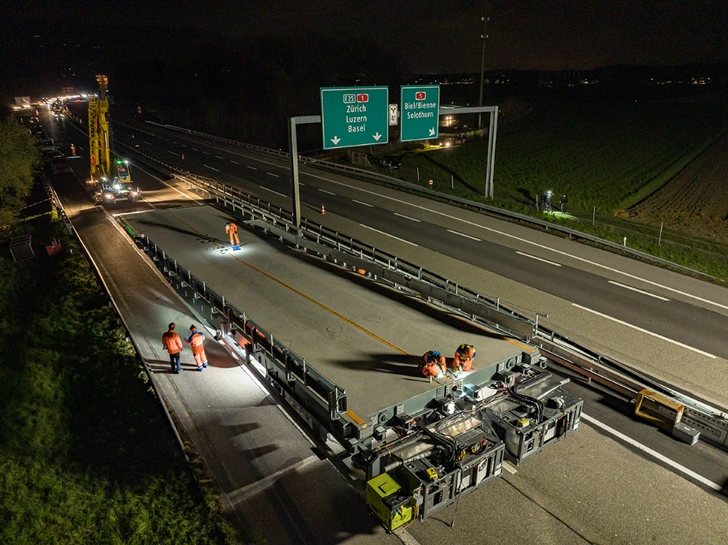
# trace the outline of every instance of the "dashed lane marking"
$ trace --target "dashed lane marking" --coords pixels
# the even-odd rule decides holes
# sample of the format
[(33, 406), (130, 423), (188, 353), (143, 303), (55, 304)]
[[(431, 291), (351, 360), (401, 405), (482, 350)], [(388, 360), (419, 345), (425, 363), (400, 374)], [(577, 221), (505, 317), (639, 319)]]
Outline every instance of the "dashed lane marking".
[(263, 186), (258, 186), (262, 189), (270, 192), (281, 196), (284, 197), (288, 197), (288, 195), (286, 195), (277, 191), (273, 190)]
[(544, 259), (536, 256), (518, 251), (516, 251), (517, 254), (526, 257), (546, 263), (554, 266), (561, 267), (561, 264)]
[(620, 287), (642, 294), (664, 301), (670, 301), (670, 299), (652, 293), (630, 286), (613, 281), (610, 280), (609, 283), (614, 285)]
[(482, 240), (476, 237), (475, 237), (462, 233), (452, 230), (448, 229), (447, 231), (453, 234), (466, 238), (470, 239), (475, 241), (482, 242)]
[(674, 340), (639, 327), (628, 323), (610, 316), (572, 302), (572, 306), (594, 314), (604, 318), (657, 338), (695, 352), (710, 358), (716, 359), (715, 355), (706, 352)]
[(369, 229), (378, 233), (395, 239), (413, 246), (418, 247), (418, 245), (409, 241), (379, 230), (368, 226), (363, 224), (359, 225), (363, 227)]
[(393, 215), (412, 221), (417, 222), (421, 222), (421, 220), (404, 215), (402, 214), (396, 213)]

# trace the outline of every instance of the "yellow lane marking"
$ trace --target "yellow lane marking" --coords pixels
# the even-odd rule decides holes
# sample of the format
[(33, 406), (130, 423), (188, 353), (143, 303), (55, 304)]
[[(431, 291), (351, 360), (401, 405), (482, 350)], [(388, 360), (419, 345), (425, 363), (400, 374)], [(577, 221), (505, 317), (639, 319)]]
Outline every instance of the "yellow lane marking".
[(256, 267), (232, 254), (233, 258), (237, 260), (262, 275), (288, 289), (312, 303), (342, 320), (392, 349), (404, 355), (412, 355), (407, 352), (379, 336), (357, 323), (293, 287), (272, 276)]
[[(291, 286), (261, 270), (231, 253), (230, 254), (233, 258), (260, 274), (297, 294), (305, 299), (337, 317), (394, 350), (404, 355), (412, 356), (408, 352), (398, 347), (369, 330), (339, 313)], [(194, 231), (202, 235), (198, 230), (168, 211), (175, 219)], [(210, 242), (217, 247), (223, 246), (214, 240)]]
[(360, 417), (350, 410), (346, 410), (346, 415), (350, 417), (357, 425), (361, 425), (365, 422)]
[(526, 351), (530, 352), (534, 352), (536, 348), (529, 346), (525, 345), (519, 342), (512, 339), (506, 338), (503, 339), (506, 340), (506, 341)]

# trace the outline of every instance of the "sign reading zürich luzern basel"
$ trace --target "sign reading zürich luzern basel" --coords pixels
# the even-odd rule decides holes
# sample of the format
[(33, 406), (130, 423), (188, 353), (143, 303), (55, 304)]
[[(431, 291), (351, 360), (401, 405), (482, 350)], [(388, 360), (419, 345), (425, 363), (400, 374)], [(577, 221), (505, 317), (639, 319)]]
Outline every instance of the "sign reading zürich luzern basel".
[(323, 149), (329, 149), (362, 146), (388, 143), (388, 87), (334, 87), (332, 88), (321, 88), (321, 118), (323, 138)]

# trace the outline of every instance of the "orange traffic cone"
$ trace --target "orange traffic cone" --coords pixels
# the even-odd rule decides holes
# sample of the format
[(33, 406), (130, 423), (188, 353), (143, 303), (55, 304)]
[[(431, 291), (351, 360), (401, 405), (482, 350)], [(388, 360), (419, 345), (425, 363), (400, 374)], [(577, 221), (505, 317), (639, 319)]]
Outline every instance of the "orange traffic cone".
[(322, 204), (321, 211), (321, 215), (325, 215), (325, 211), (324, 204)]
[(75, 145), (71, 144), (70, 149), (73, 156), (76, 156), (76, 149)]

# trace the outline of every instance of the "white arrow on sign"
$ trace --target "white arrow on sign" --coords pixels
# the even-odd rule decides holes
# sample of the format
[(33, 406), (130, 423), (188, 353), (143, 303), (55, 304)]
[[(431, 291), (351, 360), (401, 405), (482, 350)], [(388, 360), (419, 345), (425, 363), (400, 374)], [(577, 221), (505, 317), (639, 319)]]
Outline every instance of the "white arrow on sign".
[(377, 132), (377, 133), (373, 135), (373, 136), (376, 142), (377, 141), (381, 138), (382, 135)]
[(435, 130), (434, 128), (430, 128), (429, 131), (429, 136), (434, 136), (435, 134)]
[(334, 136), (335, 137), (330, 140), (335, 144), (333, 145), (337, 145), (340, 141), (342, 139), (338, 138), (340, 137)]

